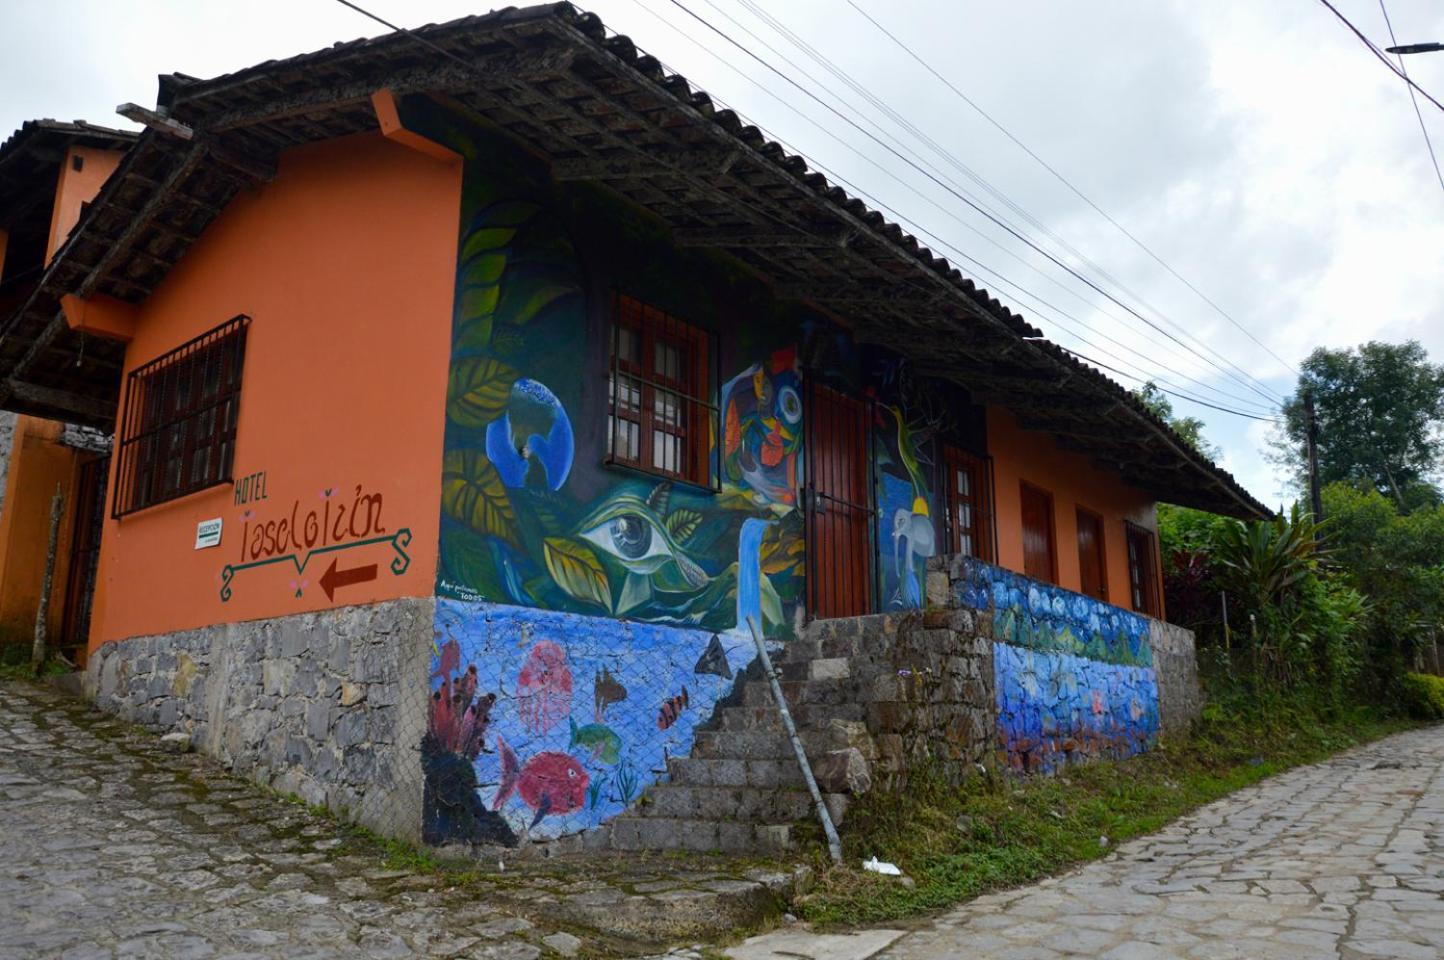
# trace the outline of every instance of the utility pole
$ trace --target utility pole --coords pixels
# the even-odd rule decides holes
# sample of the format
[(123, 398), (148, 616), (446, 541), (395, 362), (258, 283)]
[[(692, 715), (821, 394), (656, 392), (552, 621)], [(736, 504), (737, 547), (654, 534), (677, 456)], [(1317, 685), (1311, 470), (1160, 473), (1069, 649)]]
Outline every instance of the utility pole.
[[(1306, 421), (1306, 440), (1308, 463), (1308, 476), (1311, 506), (1314, 524), (1322, 523), (1324, 517), (1319, 479), (1317, 451), (1318, 427), (1312, 390), (1305, 387), (1303, 399)], [(1316, 531), (1316, 540), (1319, 535)]]

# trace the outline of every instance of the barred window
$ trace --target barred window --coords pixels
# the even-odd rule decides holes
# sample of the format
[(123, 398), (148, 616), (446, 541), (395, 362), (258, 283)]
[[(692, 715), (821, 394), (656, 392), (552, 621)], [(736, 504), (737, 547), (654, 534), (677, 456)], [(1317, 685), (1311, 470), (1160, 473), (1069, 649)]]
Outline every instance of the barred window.
[(112, 515), (116, 517), (231, 481), (246, 336), (250, 318), (242, 314), (133, 371), (128, 376), (122, 414), (116, 486)]
[(717, 406), (712, 402), (711, 339), (704, 331), (625, 295), (616, 294), (613, 313), (607, 435), (608, 462), (623, 464), (698, 485), (714, 486), (712, 439), (717, 436)]

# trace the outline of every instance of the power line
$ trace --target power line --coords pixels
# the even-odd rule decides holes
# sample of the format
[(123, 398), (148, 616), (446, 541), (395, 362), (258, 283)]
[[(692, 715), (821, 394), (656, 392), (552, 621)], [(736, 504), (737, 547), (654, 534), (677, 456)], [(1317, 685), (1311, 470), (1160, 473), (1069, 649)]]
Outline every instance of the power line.
[(1221, 373), (1233, 379), (1262, 396), (1273, 405), (1282, 399), (1242, 380), (1213, 359), (1189, 347), (1173, 334), (1145, 316), (1045, 249), (1014, 227), (909, 158), (892, 145), (865, 129), (853, 119), (823, 99), (678, 0), (668, 0), (675, 6), (812, 100), (820, 105), (984, 217), (1000, 229), (1012, 236), (1099, 294), (1105, 297), (1159, 333), (1198, 356)]
[(1300, 374), (1299, 370), (1256, 337), (1217, 303), (1199, 289), (1146, 244), (1104, 210), (1060, 172), (1040, 156), (894, 34), (853, 0), (847, 0), (852, 7), (933, 76), (1034, 160), (1074, 194), (1218, 313), (1293, 373)]
[[(1033, 264), (973, 225), (954, 211), (935, 200), (889, 168), (861, 151), (856, 146), (803, 112), (762, 84), (746, 74), (714, 51), (679, 28), (674, 24), (637, 0), (632, 0), (640, 8), (691, 42), (704, 52), (749, 81), (754, 83), (766, 94), (814, 126), (848, 150), (874, 166), (885, 175), (894, 180), (934, 208), (1006, 255), (1089, 308), (1097, 310), (1104, 315), (1126, 324), (1128, 320), (1087, 300), (1071, 289), (1043, 271)], [(753, 39), (812, 82), (819, 85), (828, 93), (832, 93), (811, 74), (746, 26), (710, 0), (703, 0), (711, 7)], [(895, 117), (895, 122), (911, 131), (916, 131), (916, 135), (934, 145), (935, 149), (951, 158), (942, 147), (933, 142), (926, 134), (911, 125), (906, 119), (899, 116), (884, 103), (859, 86), (844, 74), (839, 74), (836, 67), (829, 60), (826, 65), (834, 74), (842, 77), (853, 89), (862, 91), (862, 95), (881, 109), (885, 114)], [(1066, 243), (1015, 203), (995, 189), (985, 180), (952, 158), (955, 165), (960, 166), (963, 171), (1031, 222), (1039, 226), (1066, 247)], [(1279, 401), (1271, 398), (1265, 403), (1236, 395), (1215, 387), (1211, 387), (1185, 374), (1175, 371), (1175, 375), (1191, 381), (1234, 402), (1248, 404), (1271, 410)], [(902, 220), (908, 219), (890, 210), (857, 187), (834, 175), (813, 160), (812, 165), (846, 186), (856, 194), (866, 199), (876, 207), (880, 207), (890, 213), (895, 219)], [(959, 257), (996, 276), (1001, 276), (975, 259), (959, 251), (957, 247), (950, 244), (941, 244), (933, 238), (933, 246), (944, 246), (951, 250)], [(960, 190), (964, 189), (955, 182), (939, 172), (926, 158), (909, 149), (909, 154), (919, 162), (927, 165), (934, 173), (938, 173), (954, 187)], [(1049, 304), (1050, 308), (1070, 318), (1081, 326), (1088, 327), (1085, 322)], [(860, 115), (861, 119), (886, 135), (886, 131), (874, 121), (865, 115)], [(1189, 358), (1172, 346), (1160, 344), (1187, 363)], [(799, 39), (793, 40), (816, 58), (821, 56)], [(1196, 351), (1190, 349), (1184, 346), (1193, 359), (1205, 359)], [(1021, 284), (1016, 284), (1003, 278), (1010, 285), (1023, 290)], [(1099, 331), (1099, 335), (1116, 343), (1119, 342)], [(1249, 388), (1249, 384), (1243, 382), (1234, 377), (1235, 381), (1241, 383), (1245, 388)], [(1120, 343), (1123, 348), (1132, 352), (1137, 351)], [(1033, 298), (1046, 304), (1043, 299), (1033, 294)], [(786, 32), (784, 36), (796, 36)], [(782, 32), (787, 28), (778, 26)], [(931, 234), (936, 239), (937, 233)], [(982, 203), (973, 198), (975, 202)]]
[[(1441, 189), (1444, 189), (1444, 172), (1441, 172), (1439, 161), (1435, 153), (1431, 138), (1418, 103), (1417, 94), (1411, 85), (1409, 91), (1412, 105), (1417, 118), (1425, 141), (1429, 156), (1435, 170)], [(1379, 0), (1381, 10), (1390, 36), (1391, 46), (1397, 47), (1398, 43), (1384, 0)], [(1407, 68), (1404, 63), (1403, 53), (1398, 55), (1400, 71), (1407, 77)]]
[(1394, 65), (1380, 49), (1358, 28), (1350, 21), (1328, 0), (1319, 0), (1322, 4), (1332, 12), (1387, 68), (1436, 107), (1444, 112), (1444, 105), (1415, 83), (1406, 73)]
[[(985, 190), (1096, 274), (1129, 296), (1179, 333), (1250, 381), (1252, 385), (1230, 374), (1240, 384), (1274, 403), (1282, 400), (1268, 386), (1171, 320), (1156, 306), (1074, 246), (1036, 217), (963, 163), (960, 159), (854, 78), (753, 0), (738, 0), (744, 7), (810, 57), (900, 127), (928, 146), (948, 163), (982, 186)], [(719, 8), (712, 0), (703, 0), (755, 38), (753, 33)], [(785, 62), (800, 70), (794, 63), (783, 56)], [(819, 81), (802, 71), (814, 84)], [(777, 51), (762, 41), (769, 50)]]
[[(1196, 403), (1232, 414), (1259, 421), (1276, 423), (1281, 422), (1278, 418), (1261, 417), (1225, 408), (1203, 401), (1192, 400)], [(1121, 376), (1138, 379), (1112, 367), (1101, 363), (1067, 347), (1060, 348), (1084, 361)], [(1158, 387), (1161, 392), (1174, 396), (1180, 395), (1170, 390)]]
[[(1011, 280), (917, 224), (854, 184), (816, 161), (809, 161), (814, 168), (897, 221), (906, 224), (936, 248), (947, 251), (960, 260), (973, 265), (980, 273), (993, 276), (993, 285), (1013, 288), (1011, 295), (1018, 299), (1043, 305), (1032, 308), (1043, 316), (1047, 316), (1049, 311), (1066, 317), (1088, 331), (1135, 355), (1148, 360), (1142, 352), (1100, 331), (1092, 330), (1087, 323), (1028, 290), (1023, 285)], [(854, 146), (780, 96), (669, 20), (638, 0), (631, 0), (635, 5), (730, 70), (752, 83), (783, 106), (865, 160), (875, 163)], [(1151, 381), (1164, 383), (1174, 388), (1171, 395), (1230, 413), (1237, 412), (1245, 416), (1252, 415), (1197, 398), (1160, 376), (1143, 368), (1138, 364), (1119, 358), (1105, 352), (1104, 355), (1142, 371), (1144, 376), (1121, 374), (1140, 383)], [(1164, 365), (1158, 364), (1165, 372), (1196, 384), (1205, 390), (1241, 403), (1262, 407), (1271, 413), (1272, 408), (1246, 398), (1237, 397)], [(877, 166), (924, 200), (945, 213), (952, 215), (948, 210), (882, 166)], [(1051, 321), (1069, 330), (1072, 337), (1090, 348), (1102, 349), (1053, 316)], [(767, 131), (767, 135), (792, 153), (801, 152), (773, 133)], [(1001, 246), (999, 248), (1029, 268), (1037, 269)], [(714, 95), (713, 100), (742, 115), (736, 108), (725, 104)], [(1040, 272), (1040, 276), (1052, 282), (1056, 282)], [(1071, 294), (1070, 290), (1060, 285), (1060, 289)], [(753, 119), (747, 121), (761, 128)], [(992, 240), (979, 232), (984, 240)], [(973, 229), (960, 219), (963, 225)]]

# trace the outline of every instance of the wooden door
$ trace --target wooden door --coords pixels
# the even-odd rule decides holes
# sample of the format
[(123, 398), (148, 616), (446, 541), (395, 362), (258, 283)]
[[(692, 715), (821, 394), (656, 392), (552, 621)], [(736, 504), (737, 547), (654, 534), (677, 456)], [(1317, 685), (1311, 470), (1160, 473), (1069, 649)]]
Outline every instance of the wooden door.
[(110, 463), (109, 455), (91, 459), (80, 465), (76, 484), (68, 571), (60, 634), (55, 646), (77, 663), (83, 664), (88, 642), (92, 603), (98, 566), (101, 532), (105, 516), (106, 489)]
[(1161, 617), (1162, 612), (1159, 600), (1158, 569), (1154, 536), (1152, 531), (1129, 522), (1126, 528), (1131, 600), (1132, 609), (1149, 616)]
[(871, 559), (872, 491), (868, 482), (868, 406), (860, 401), (820, 386), (813, 386), (807, 406), (806, 454), (808, 589), (810, 615), (818, 619), (864, 615), (871, 610)]
[(1053, 504), (1051, 494), (1024, 482), (1021, 486), (1021, 505), (1024, 548), (1024, 571), (1027, 576), (1041, 581), (1056, 582), (1056, 556), (1054, 535)]
[(1106, 601), (1108, 597), (1105, 561), (1103, 520), (1099, 515), (1082, 508), (1077, 509), (1077, 533), (1080, 569), (1080, 591), (1089, 596)]

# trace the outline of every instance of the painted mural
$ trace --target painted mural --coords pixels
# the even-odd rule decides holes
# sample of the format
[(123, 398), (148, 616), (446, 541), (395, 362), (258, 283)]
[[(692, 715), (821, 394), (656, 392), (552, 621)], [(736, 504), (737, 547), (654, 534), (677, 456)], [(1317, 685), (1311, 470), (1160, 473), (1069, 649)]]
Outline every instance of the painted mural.
[(926, 573), (926, 560), (938, 551), (929, 480), (932, 466), (927, 455), (930, 446), (918, 424), (908, 422), (901, 407), (878, 403), (875, 407), (877, 415), (873, 433), (875, 451), (879, 595), (884, 609), (913, 609), (922, 607)]
[(972, 559), (953, 588), (958, 605), (987, 614), (991, 619), (999, 744), (1011, 769), (1021, 772), (1050, 771), (1070, 761), (1087, 757), (1126, 757), (1147, 749), (1155, 743), (1159, 727), (1159, 697), (1146, 619), (1101, 601), (1034, 580)]
[(428, 843), (467, 842), (514, 846), (524, 841), (548, 840), (594, 828), (629, 807), (644, 789), (666, 773), (667, 757), (688, 755), (698, 726), (707, 719), (755, 654), (751, 640), (740, 631), (714, 632), (519, 607), (448, 600), (439, 603), (428, 732), (422, 746), (426, 778), (423, 834)]
[[(425, 837), (430, 843), (546, 840), (594, 827), (622, 811), (666, 771), (666, 757), (682, 754), (755, 652), (745, 622), (750, 615), (773, 640), (793, 634), (805, 577), (803, 525), (798, 503), (804, 407), (795, 351), (785, 348), (788, 328), (763, 315), (722, 342), (716, 383), (717, 422), (709, 437), (713, 490), (606, 465), (608, 294), (588, 295), (616, 284), (656, 291), (681, 314), (692, 296), (699, 325), (719, 322), (696, 279), (674, 261), (642, 253), (652, 241), (625, 217), (603, 225), (577, 205), (586, 200), (553, 186), (533, 159), (450, 118), (431, 118), (466, 158), (443, 464), (438, 606), (430, 724), (422, 746), (426, 772)], [(635, 257), (635, 275), (616, 258)]]

